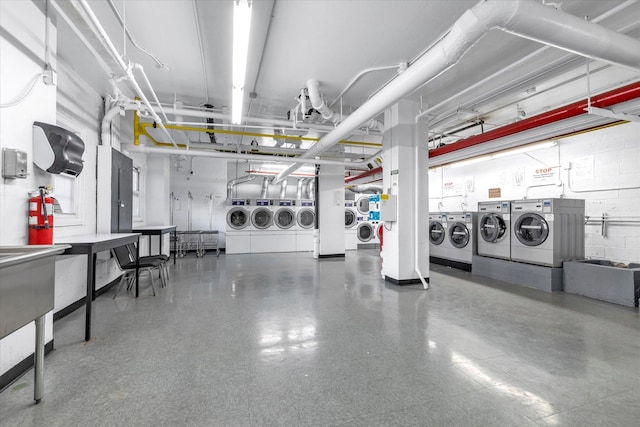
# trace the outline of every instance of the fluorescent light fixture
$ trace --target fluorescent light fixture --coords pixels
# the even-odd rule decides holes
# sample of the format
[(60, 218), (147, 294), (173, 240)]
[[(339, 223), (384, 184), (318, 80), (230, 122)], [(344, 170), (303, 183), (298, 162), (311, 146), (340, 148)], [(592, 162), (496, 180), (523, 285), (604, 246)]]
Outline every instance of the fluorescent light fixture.
[(534, 144), (529, 145), (514, 149), (501, 151), (494, 154), (480, 156), (456, 162), (450, 164), (450, 167), (455, 168), (462, 167), (481, 162), (506, 157), (513, 155), (526, 153), (555, 146), (559, 143), (555, 140), (542, 143)]
[(241, 124), (243, 106), (246, 69), (249, 43), (251, 19), (251, 2), (248, 0), (234, 0), (233, 30), (233, 60), (232, 83), (232, 124)]

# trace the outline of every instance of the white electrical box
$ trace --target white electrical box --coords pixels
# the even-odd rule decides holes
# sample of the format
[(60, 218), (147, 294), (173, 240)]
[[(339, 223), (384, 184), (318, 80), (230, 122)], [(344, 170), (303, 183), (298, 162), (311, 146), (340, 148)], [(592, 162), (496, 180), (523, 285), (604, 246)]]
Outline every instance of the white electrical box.
[(397, 221), (397, 195), (387, 194), (380, 194), (380, 220), (387, 222), (393, 222)]

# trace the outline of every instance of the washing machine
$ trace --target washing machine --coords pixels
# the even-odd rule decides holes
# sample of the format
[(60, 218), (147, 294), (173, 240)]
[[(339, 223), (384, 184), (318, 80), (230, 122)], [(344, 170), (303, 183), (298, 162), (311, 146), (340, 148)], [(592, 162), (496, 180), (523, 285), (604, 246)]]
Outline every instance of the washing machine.
[(355, 201), (348, 200), (344, 202), (345, 210), (345, 250), (356, 250), (358, 245), (357, 229), (358, 221), (358, 214)]
[(369, 195), (365, 194), (360, 194), (356, 196), (355, 205), (358, 216), (362, 216), (365, 220), (368, 219), (370, 207)]
[(584, 214), (585, 210), (585, 200), (567, 199), (550, 198), (513, 201), (511, 207), (511, 222), (512, 226), (511, 243), (511, 260), (550, 267), (561, 267), (564, 261), (584, 258), (585, 248)]
[(511, 258), (511, 201), (487, 201), (478, 203), (477, 242), (477, 249), (478, 255), (496, 258), (507, 259)]
[(363, 220), (357, 224), (356, 229), (356, 236), (358, 240), (357, 247), (359, 249), (372, 249), (376, 247), (375, 240), (375, 226), (372, 222), (367, 220)]
[(227, 223), (226, 232), (226, 239), (225, 254), (251, 253), (250, 230), (250, 212), (248, 208), (250, 201), (245, 199), (232, 199), (227, 212), (226, 219)]
[(275, 252), (277, 247), (275, 235), (276, 228), (273, 220), (274, 212), (273, 207), (274, 201), (270, 199), (256, 199), (252, 201), (250, 209), (251, 215), (251, 224), (250, 228), (251, 236), (251, 253), (264, 253)]
[(297, 232), (297, 227), (295, 207), (295, 201), (286, 199), (276, 201), (274, 209), (273, 220), (275, 227), (275, 242), (276, 248), (274, 252), (296, 252)]
[(476, 240), (474, 223), (476, 222), (477, 213), (469, 212), (455, 212), (447, 214), (447, 239), (450, 245), (446, 250), (445, 258), (449, 260), (470, 264), (472, 263), (472, 258), (476, 251)]
[(429, 221), (429, 256), (437, 258), (446, 259), (447, 254), (447, 250), (450, 246), (449, 240), (447, 236), (447, 213), (429, 213), (428, 219)]
[(313, 251), (313, 236), (316, 223), (315, 204), (314, 200), (300, 200), (299, 206), (296, 213), (296, 225), (297, 229), (296, 234), (296, 250), (299, 252), (304, 252)]

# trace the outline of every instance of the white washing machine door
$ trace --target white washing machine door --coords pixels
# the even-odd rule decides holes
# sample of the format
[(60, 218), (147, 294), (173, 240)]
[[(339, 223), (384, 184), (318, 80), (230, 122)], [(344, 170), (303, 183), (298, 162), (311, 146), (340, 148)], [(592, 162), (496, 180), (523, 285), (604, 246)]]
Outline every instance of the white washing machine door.
[(295, 223), (295, 214), (291, 208), (284, 207), (277, 210), (275, 214), (275, 221), (276, 226), (282, 229), (288, 229), (292, 227)]
[(479, 222), (480, 235), (484, 241), (491, 243), (495, 243), (503, 239), (507, 234), (507, 226), (502, 216), (494, 213), (488, 213), (483, 215)]
[(248, 212), (245, 208), (239, 207), (234, 207), (229, 210), (226, 217), (227, 221), (227, 225), (231, 228), (235, 230), (239, 230), (243, 229), (248, 226), (250, 221)]
[(444, 240), (446, 236), (446, 232), (441, 222), (436, 221), (432, 221), (429, 225), (429, 239), (432, 244), (437, 245), (441, 245)]
[(362, 223), (360, 223), (357, 228), (357, 234), (356, 232), (358, 239), (362, 242), (367, 242), (371, 241), (374, 237), (374, 230), (371, 224), (366, 222)]
[(360, 214), (368, 216), (369, 210), (369, 200), (368, 196), (366, 197), (362, 197), (358, 199), (356, 205), (357, 209)]
[(546, 220), (541, 215), (534, 213), (523, 213), (515, 222), (514, 227), (515, 235), (519, 242), (527, 246), (538, 246), (546, 241), (549, 233), (549, 226)]
[(357, 217), (356, 213), (353, 209), (347, 208), (345, 210), (345, 228), (347, 229), (352, 228), (356, 225), (357, 221)]
[(306, 208), (299, 210), (297, 216), (297, 220), (298, 226), (304, 229), (312, 229), (315, 225), (315, 211), (310, 208)]
[(449, 228), (449, 238), (450, 242), (454, 247), (459, 249), (463, 248), (467, 246), (470, 240), (471, 236), (469, 230), (465, 224), (461, 222), (454, 222)]
[(261, 207), (263, 208), (258, 208), (254, 210), (251, 216), (251, 221), (253, 226), (259, 229), (265, 229), (271, 226), (273, 222), (272, 215), (272, 211), (265, 207)]

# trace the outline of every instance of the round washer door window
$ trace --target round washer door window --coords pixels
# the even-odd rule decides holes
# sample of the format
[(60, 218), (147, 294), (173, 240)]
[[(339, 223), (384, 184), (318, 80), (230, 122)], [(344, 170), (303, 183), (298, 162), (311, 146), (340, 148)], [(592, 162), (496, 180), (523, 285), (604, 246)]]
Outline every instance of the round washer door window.
[(445, 230), (442, 224), (436, 221), (432, 221), (429, 225), (429, 239), (432, 244), (436, 245), (440, 245), (444, 240), (446, 236)]
[(547, 239), (549, 232), (549, 226), (545, 219), (540, 215), (533, 213), (525, 213), (518, 218), (514, 226), (515, 234), (519, 242), (527, 246), (537, 246), (543, 243)]
[(235, 230), (240, 230), (245, 228), (249, 223), (249, 215), (247, 210), (241, 207), (237, 207), (229, 210), (227, 214), (227, 223), (229, 227)]
[(357, 208), (358, 212), (364, 215), (368, 214), (369, 212), (369, 201), (368, 197), (363, 197), (357, 200)]
[(507, 229), (506, 224), (502, 216), (491, 213), (487, 213), (481, 218), (479, 224), (480, 234), (484, 241), (491, 243), (496, 243), (504, 237)]
[(314, 210), (309, 208), (305, 208), (300, 210), (297, 215), (297, 222), (300, 227), (304, 229), (309, 229), (314, 227), (315, 223), (315, 214)]
[(251, 219), (253, 226), (259, 229), (265, 229), (272, 225), (273, 220), (272, 219), (272, 211), (267, 208), (259, 208), (254, 210), (252, 214)]
[(465, 224), (460, 222), (455, 222), (449, 229), (449, 235), (450, 241), (453, 246), (457, 248), (462, 248), (466, 247), (470, 240), (470, 234), (469, 230)]
[(351, 209), (345, 209), (345, 228), (352, 228), (356, 223), (356, 213)]
[(362, 223), (358, 225), (357, 232), (357, 236), (360, 241), (364, 242), (368, 242), (374, 238), (374, 230), (371, 224), (367, 223)]
[(295, 215), (293, 211), (289, 208), (281, 208), (276, 211), (275, 216), (275, 223), (279, 228), (284, 229), (288, 229), (292, 227), (295, 223)]

